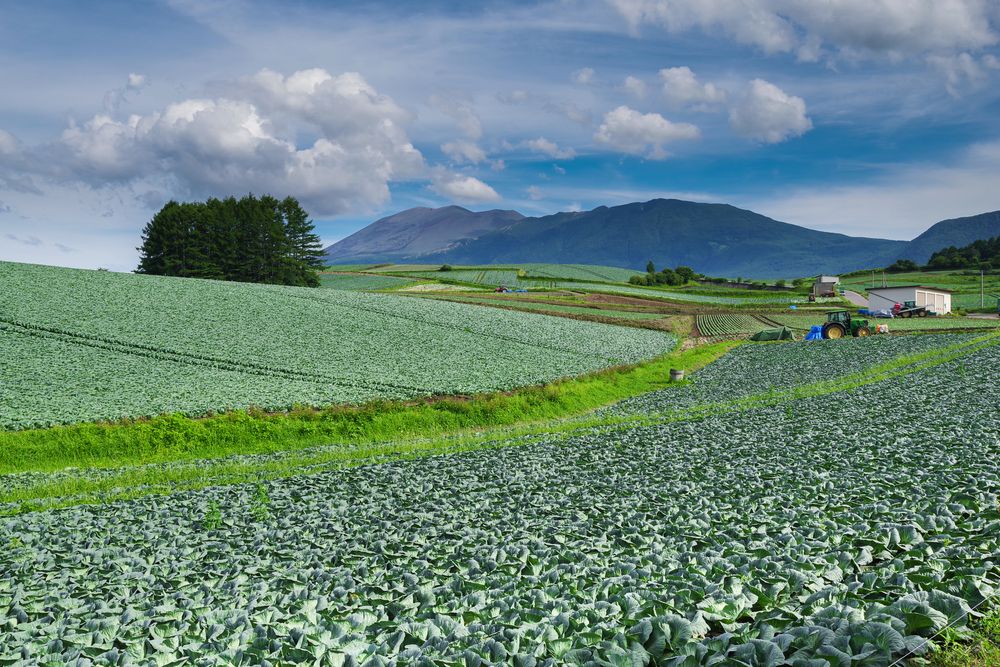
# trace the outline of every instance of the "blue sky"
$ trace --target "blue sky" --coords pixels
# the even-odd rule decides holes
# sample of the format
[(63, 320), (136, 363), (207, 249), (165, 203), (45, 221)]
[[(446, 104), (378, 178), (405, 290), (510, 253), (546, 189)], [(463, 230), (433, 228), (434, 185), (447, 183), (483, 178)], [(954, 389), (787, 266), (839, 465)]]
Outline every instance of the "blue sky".
[(7, 2), (0, 11), (0, 259), (127, 270), (134, 267), (140, 228), (164, 201), (256, 192), (296, 195), (313, 215), (324, 241), (335, 241), (379, 217), (412, 206), (464, 205), (474, 209), (513, 208), (531, 216), (664, 197), (727, 202), (803, 226), (858, 235), (910, 239), (938, 220), (1000, 208), (1000, 2), (993, 0), (562, 0), (553, 2), (415, 3), (270, 3), (251, 0), (122, 2)]

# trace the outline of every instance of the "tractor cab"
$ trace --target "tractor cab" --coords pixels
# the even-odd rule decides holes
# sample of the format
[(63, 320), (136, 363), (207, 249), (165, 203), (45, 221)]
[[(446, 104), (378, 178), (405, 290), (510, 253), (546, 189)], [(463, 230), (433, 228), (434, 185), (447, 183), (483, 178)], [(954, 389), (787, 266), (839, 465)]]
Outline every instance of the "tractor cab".
[(826, 322), (823, 326), (822, 331), (822, 335), (824, 339), (836, 339), (845, 337), (848, 335), (855, 337), (863, 337), (872, 334), (867, 320), (861, 320), (853, 317), (849, 311), (846, 310), (828, 311)]

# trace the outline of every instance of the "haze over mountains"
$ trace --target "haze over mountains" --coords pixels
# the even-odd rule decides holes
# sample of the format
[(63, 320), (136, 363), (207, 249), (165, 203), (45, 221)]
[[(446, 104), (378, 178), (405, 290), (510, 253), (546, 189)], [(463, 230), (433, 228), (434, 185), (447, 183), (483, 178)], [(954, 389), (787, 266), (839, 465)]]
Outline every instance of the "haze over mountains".
[(468, 264), (506, 264), (534, 262), (581, 263), (618, 266), (642, 270), (650, 258), (659, 266), (686, 265), (708, 275), (756, 278), (803, 276), (885, 266), (902, 257), (924, 264), (933, 252), (949, 245), (963, 246), (975, 240), (1000, 235), (1000, 211), (939, 222), (911, 241), (856, 237), (814, 230), (776, 220), (726, 204), (709, 204), (670, 199), (655, 199), (647, 202), (528, 218), (515, 211), (498, 210), (475, 212), (457, 206), (409, 209), (377, 221), (326, 249), (330, 263), (404, 262)]

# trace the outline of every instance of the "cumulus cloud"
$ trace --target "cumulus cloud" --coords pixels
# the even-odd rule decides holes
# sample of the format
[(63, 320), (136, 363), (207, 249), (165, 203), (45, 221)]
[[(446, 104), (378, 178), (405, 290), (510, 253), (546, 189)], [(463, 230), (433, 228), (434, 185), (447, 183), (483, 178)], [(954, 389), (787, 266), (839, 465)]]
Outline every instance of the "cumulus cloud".
[(467, 141), (454, 141), (445, 143), (441, 147), (442, 150), (454, 163), (459, 164), (467, 163), (472, 164), (477, 164), (487, 159), (486, 153), (477, 145), (473, 142)]
[(686, 123), (674, 123), (655, 113), (644, 114), (625, 106), (620, 106), (605, 115), (602, 123), (595, 134), (594, 139), (624, 153), (636, 155), (644, 155), (651, 159), (664, 159), (668, 155), (663, 145), (678, 140), (692, 140), (700, 137), (700, 131), (696, 126)]
[(561, 148), (554, 142), (543, 137), (538, 138), (523, 142), (524, 146), (533, 152), (541, 154), (557, 159), (571, 159), (577, 155), (572, 148)]
[(451, 200), (463, 203), (480, 203), (497, 201), (501, 199), (500, 195), (490, 186), (484, 182), (471, 176), (456, 174), (439, 169), (433, 176), (430, 189), (438, 194)]
[(812, 128), (812, 123), (806, 114), (806, 104), (802, 98), (789, 95), (773, 84), (761, 79), (755, 79), (750, 82), (746, 95), (730, 109), (730, 124), (734, 131), (741, 136), (765, 143), (778, 143), (790, 138), (802, 135)]
[(699, 110), (705, 110), (722, 103), (726, 100), (726, 93), (711, 83), (702, 84), (688, 66), (660, 69), (659, 75), (663, 88), (663, 94), (668, 103), (674, 108), (692, 107)]
[(595, 71), (589, 67), (585, 67), (574, 71), (571, 75), (571, 79), (578, 84), (591, 84), (594, 80)]
[(647, 85), (639, 78), (629, 75), (625, 79), (622, 85), (623, 89), (628, 93), (639, 99), (645, 97)]
[(804, 60), (815, 60), (826, 50), (846, 57), (888, 56), (893, 58), (938, 51), (978, 50), (1000, 42), (995, 22), (999, 20), (992, 0), (824, 0), (742, 0), (736, 3), (725, 0), (609, 0), (635, 31), (644, 24), (659, 25), (674, 33), (697, 28), (722, 32), (736, 41), (757, 47), (768, 53), (794, 53)]
[[(300, 199), (314, 215), (330, 215), (382, 204), (389, 198), (389, 181), (420, 177), (425, 168), (422, 156), (409, 141), (402, 125), (410, 116), (389, 98), (381, 95), (356, 72), (334, 76), (321, 69), (299, 71), (287, 77), (267, 69), (227, 86), (225, 97), (189, 99), (167, 105), (161, 111), (120, 119), (111, 113), (99, 114), (81, 124), (71, 123), (55, 142), (23, 150), (21, 165), (31, 165), (37, 175), (58, 181), (93, 185), (126, 184), (145, 179), (166, 181), (172, 191), (197, 196), (251, 191), (290, 194)], [(294, 142), (294, 125), (305, 125), (320, 135), (312, 144), (300, 147)], [(6, 151), (12, 142), (0, 134), (0, 150)]]
[(543, 199), (544, 196), (540, 189), (536, 186), (530, 186), (525, 190), (530, 200), (537, 201)]

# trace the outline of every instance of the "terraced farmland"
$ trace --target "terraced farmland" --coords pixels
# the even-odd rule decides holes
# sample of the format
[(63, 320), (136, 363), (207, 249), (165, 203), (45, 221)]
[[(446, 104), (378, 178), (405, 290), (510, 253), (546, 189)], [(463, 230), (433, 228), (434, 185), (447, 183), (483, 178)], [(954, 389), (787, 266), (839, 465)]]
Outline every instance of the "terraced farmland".
[(0, 280), (6, 287), (0, 298), (0, 428), (20, 428), (177, 412), (190, 415), (252, 406), (281, 411), (297, 404), (357, 403), (375, 399), (503, 390), (649, 358), (672, 348), (674, 338), (658, 332), (453, 303), (376, 294), (166, 278), (0, 263)]
[(597, 280), (609, 282), (627, 283), (632, 276), (639, 275), (643, 271), (614, 267), (578, 264), (557, 264), (530, 263), (526, 264), (519, 264), (518, 268), (522, 269), (531, 277), (538, 277), (590, 281)]
[[(814, 355), (810, 370), (791, 381), (800, 387), (839, 357), (862, 373), (886, 354), (900, 359), (899, 374), (837, 391), (835, 411), (827, 394), (681, 419), (656, 419), (697, 394), (703, 381), (650, 395), (637, 420), (534, 435), (468, 452), (326, 472), (256, 485), (222, 487), (103, 506), (31, 513), (1, 520), (0, 598), (15, 621), (0, 625), (1, 658), (8, 662), (68, 662), (84, 657), (100, 664), (191, 661), (213, 664), (487, 664), (744, 665), (883, 665), (928, 652), (928, 640), (946, 626), (963, 627), (1000, 588), (1000, 466), (1000, 348), (993, 339), (967, 336), (890, 338), (739, 348), (740, 364), (709, 366), (715, 387), (741, 383), (747, 392), (772, 392), (746, 382), (746, 363), (768, 380), (785, 381), (778, 357), (789, 347), (788, 369)], [(912, 365), (902, 355), (937, 351), (937, 365)], [(898, 415), (934, 409), (935, 418), (913, 423)], [(14, 476), (0, 479), (0, 490), (21, 483)], [(877, 439), (866, 427), (879, 423)]]
[(702, 337), (721, 338), (755, 333), (771, 326), (752, 316), (735, 313), (726, 313), (724, 314), (698, 315), (696, 319), (698, 329)]

